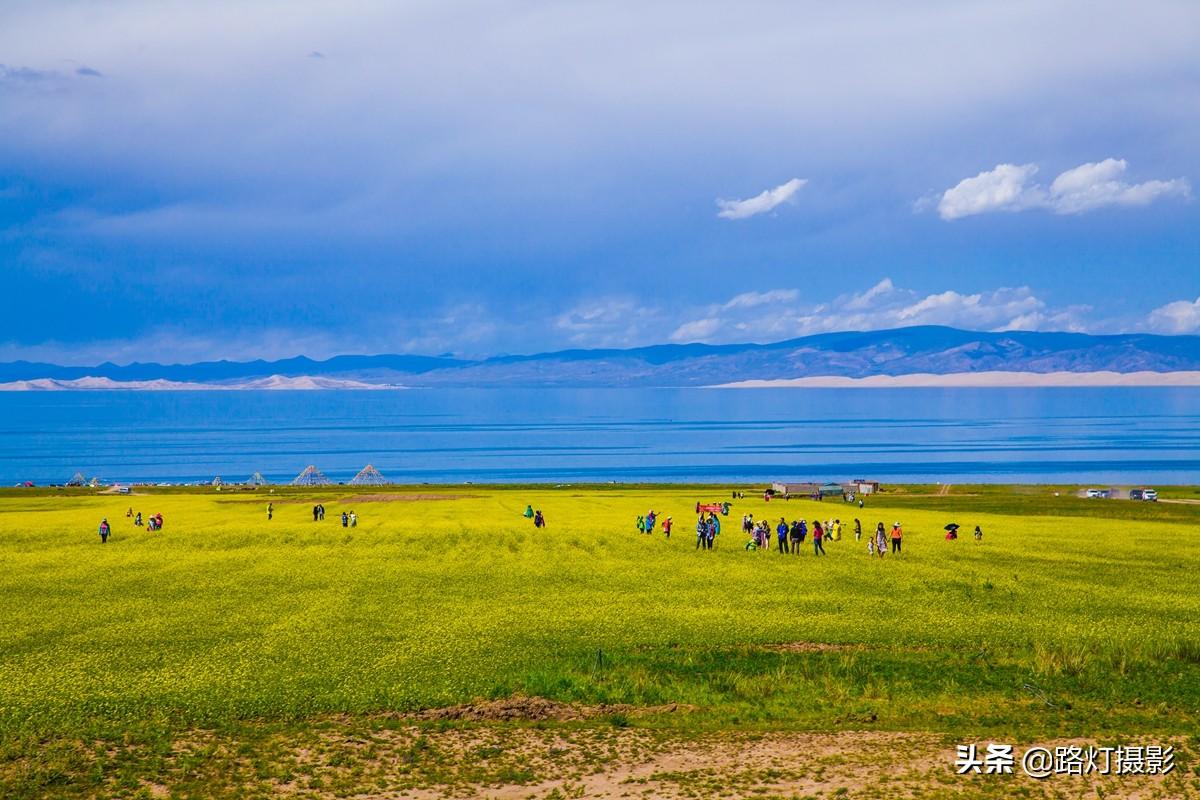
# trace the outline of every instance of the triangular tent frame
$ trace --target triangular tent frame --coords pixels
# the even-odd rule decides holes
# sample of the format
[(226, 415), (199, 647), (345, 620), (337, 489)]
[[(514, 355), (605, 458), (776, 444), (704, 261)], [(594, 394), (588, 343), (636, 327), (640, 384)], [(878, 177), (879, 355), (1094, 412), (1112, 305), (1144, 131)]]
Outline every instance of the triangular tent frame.
[(367, 464), (349, 483), (352, 485), (386, 485), (389, 481), (371, 464)]
[(67, 486), (78, 487), (84, 486), (87, 482), (86, 477), (80, 472), (76, 472), (70, 480), (66, 484)]
[(268, 483), (261, 473), (262, 472), (255, 471), (248, 481), (247, 480), (248, 485), (257, 486), (264, 486)]
[(318, 469), (313, 465), (308, 465), (291, 483), (291, 485), (298, 486), (319, 486), (330, 485), (332, 482)]

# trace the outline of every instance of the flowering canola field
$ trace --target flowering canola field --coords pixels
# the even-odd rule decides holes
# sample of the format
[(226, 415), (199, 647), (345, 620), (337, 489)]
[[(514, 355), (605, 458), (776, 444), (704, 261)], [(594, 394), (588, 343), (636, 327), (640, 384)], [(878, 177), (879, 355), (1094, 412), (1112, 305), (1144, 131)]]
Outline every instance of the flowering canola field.
[[(1069, 735), (1109, 731), (1194, 731), (1200, 703), (1199, 519), (1186, 507), (998, 495), (872, 497), (864, 510), (839, 502), (737, 500), (711, 552), (695, 550), (694, 503), (727, 498), (727, 490), (684, 488), (463, 488), (365, 496), (341, 487), (319, 492), (0, 496), (0, 738), (9, 743), (150, 725), (183, 730), (250, 720), (297, 720), (334, 712), (411, 711), (521, 693), (580, 703), (687, 704), (695, 712), (662, 725), (833, 728), (872, 725), (894, 729)], [(745, 551), (741, 514), (778, 519), (841, 517), (845, 532), (818, 559), (807, 541), (798, 555)], [(852, 534), (855, 515), (867, 530), (900, 520), (905, 531), (903, 555), (872, 558)], [(651, 508), (674, 519), (673, 536), (639, 534), (634, 520)], [(137, 529), (124, 514), (129, 509), (165, 515), (163, 531)], [(544, 512), (549, 526), (539, 531), (521, 514), (527, 503)], [(964, 526), (962, 539), (947, 543), (942, 527), (951, 520)], [(95, 529), (105, 516), (114, 536), (102, 546)], [(319, 500), (328, 510), (324, 522), (313, 522), (312, 505)], [(341, 511), (355, 511), (358, 527), (342, 528)], [(976, 523), (986, 532), (981, 544), (970, 537)]]

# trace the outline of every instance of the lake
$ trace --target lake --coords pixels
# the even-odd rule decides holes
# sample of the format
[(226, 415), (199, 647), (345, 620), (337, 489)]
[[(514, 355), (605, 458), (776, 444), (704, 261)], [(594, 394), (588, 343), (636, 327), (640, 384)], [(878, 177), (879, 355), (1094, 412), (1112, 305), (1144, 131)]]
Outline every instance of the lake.
[(1055, 482), (1113, 484), (1200, 483), (1200, 388), (980, 389), (807, 389), (718, 390), (708, 389), (439, 389), (392, 391), (281, 391), (0, 393), (0, 482), (64, 483), (77, 471), (109, 481), (244, 481), (257, 470), (273, 482), (287, 482), (310, 463), (334, 480), (347, 481), (368, 461), (395, 482), (599, 482), (612, 481), (717, 482), (862, 478), (893, 482)]

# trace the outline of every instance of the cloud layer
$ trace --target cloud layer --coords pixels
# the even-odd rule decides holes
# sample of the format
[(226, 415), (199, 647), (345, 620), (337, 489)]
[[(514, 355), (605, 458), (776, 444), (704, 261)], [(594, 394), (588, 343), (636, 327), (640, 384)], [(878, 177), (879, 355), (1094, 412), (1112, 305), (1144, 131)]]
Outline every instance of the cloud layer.
[(798, 289), (774, 290), (757, 294), (762, 301), (751, 307), (739, 302), (740, 295), (725, 303), (708, 306), (704, 315), (677, 326), (670, 337), (675, 342), (699, 342), (771, 341), (818, 333), (846, 330), (874, 330), (920, 325), (942, 325), (978, 330), (1056, 330), (1077, 331), (1086, 329), (1085, 317), (1090, 310), (1087, 306), (1051, 307), (1028, 287), (1004, 288), (983, 292), (966, 294), (951, 290), (925, 295), (896, 286), (891, 279), (885, 279), (862, 292), (845, 294), (827, 303), (802, 303)]
[(1000, 211), (1014, 212), (1030, 209), (1046, 209), (1058, 214), (1075, 214), (1107, 206), (1144, 206), (1159, 198), (1172, 196), (1185, 197), (1190, 194), (1190, 184), (1186, 179), (1154, 180), (1133, 184), (1121, 180), (1128, 166), (1124, 159), (1109, 158), (1100, 162), (1086, 163), (1060, 173), (1047, 188), (1029, 182), (1039, 169), (1036, 164), (999, 164), (993, 169), (963, 180), (943, 193), (937, 205), (941, 219), (952, 220), (974, 215)]

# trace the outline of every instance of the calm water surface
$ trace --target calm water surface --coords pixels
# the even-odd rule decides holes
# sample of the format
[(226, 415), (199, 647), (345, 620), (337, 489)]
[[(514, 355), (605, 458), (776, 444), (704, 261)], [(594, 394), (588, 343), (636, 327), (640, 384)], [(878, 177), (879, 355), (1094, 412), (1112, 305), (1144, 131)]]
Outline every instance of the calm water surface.
[(257, 470), (276, 483), (287, 481), (312, 462), (334, 480), (347, 480), (369, 461), (396, 482), (625, 481), (761, 481), (769, 479), (872, 478), (895, 482), (1200, 483), (1200, 388), (803, 390), (716, 390), (694, 389), (465, 390), (441, 389), (400, 391), (0, 393), (0, 482), (64, 483), (77, 471), (112, 481), (242, 481)]

